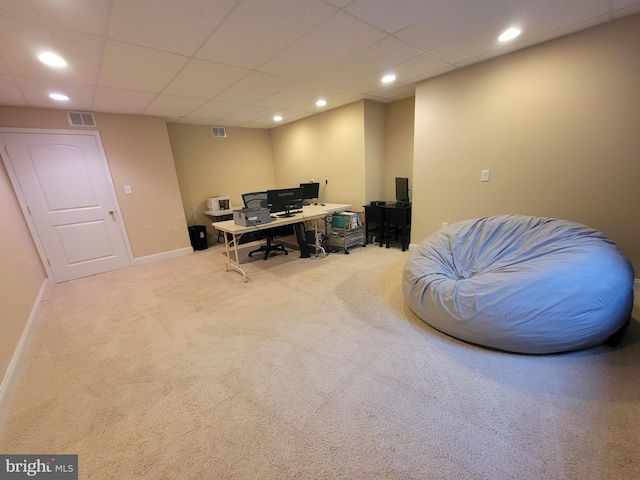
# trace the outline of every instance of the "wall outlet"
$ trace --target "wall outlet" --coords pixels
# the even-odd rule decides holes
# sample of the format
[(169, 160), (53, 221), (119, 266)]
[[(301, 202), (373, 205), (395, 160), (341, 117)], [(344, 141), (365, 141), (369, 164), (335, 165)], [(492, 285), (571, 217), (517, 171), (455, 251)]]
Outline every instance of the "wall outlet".
[(132, 189), (130, 185), (126, 185), (125, 184), (124, 189), (125, 194), (132, 194)]
[(488, 182), (490, 178), (490, 170), (481, 170), (481, 182)]

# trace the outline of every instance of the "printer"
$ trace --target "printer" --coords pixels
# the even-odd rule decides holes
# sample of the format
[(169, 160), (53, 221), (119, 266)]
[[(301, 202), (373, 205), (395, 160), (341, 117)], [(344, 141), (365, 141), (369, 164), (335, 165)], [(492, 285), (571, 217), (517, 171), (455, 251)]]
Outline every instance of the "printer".
[(271, 222), (270, 212), (268, 208), (260, 207), (253, 208), (246, 208), (233, 211), (233, 215), (234, 223), (241, 226), (254, 226), (264, 224)]

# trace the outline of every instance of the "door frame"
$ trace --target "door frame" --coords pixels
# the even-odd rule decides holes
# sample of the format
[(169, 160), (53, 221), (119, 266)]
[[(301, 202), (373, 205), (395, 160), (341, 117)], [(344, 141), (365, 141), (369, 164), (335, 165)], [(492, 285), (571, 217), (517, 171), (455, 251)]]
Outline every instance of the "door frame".
[[(120, 207), (107, 159), (99, 132), (94, 130), (43, 129), (34, 128), (0, 127), (0, 133), (40, 134), (59, 135), (74, 135), (91, 136), (95, 138), (102, 167), (106, 179), (111, 200), (121, 216), (120, 226), (128, 258), (129, 266), (133, 265), (134, 260), (124, 220), (124, 215)], [(19, 204), (44, 268), (50, 281), (54, 283), (59, 283), (55, 276), (53, 271), (47, 260), (47, 256), (30, 212), (12, 163), (5, 145), (0, 137), (0, 153)]]

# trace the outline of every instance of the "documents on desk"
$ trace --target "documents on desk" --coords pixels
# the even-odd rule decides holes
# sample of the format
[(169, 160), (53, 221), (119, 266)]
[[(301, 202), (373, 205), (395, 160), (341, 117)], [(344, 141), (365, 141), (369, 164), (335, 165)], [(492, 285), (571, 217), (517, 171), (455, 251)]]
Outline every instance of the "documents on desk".
[[(221, 221), (212, 223), (213, 227), (220, 231), (224, 232), (225, 244), (227, 258), (226, 269), (230, 268), (242, 274), (245, 282), (247, 281), (246, 273), (240, 266), (238, 250), (238, 243), (243, 234), (256, 231), (274, 228), (281, 226), (288, 225), (325, 218), (332, 214), (345, 211), (352, 207), (350, 204), (327, 204), (323, 205), (315, 205), (303, 206), (302, 212), (288, 217), (279, 217), (273, 220), (266, 209), (269, 221), (265, 223), (255, 223), (247, 222), (247, 214), (244, 214), (244, 223), (240, 223), (236, 222), (236, 211), (234, 211), (234, 220)], [(264, 218), (265, 213), (260, 213), (258, 219)], [(317, 225), (314, 225), (317, 239)], [(251, 219), (254, 214), (250, 213)]]

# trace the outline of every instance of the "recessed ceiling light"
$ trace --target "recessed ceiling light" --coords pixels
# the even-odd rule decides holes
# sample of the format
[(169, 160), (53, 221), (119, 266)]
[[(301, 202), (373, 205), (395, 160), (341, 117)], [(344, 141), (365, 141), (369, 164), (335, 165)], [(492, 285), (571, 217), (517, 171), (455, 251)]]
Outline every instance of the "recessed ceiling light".
[(48, 96), (52, 99), (58, 101), (68, 101), (70, 98), (66, 95), (58, 93), (52, 93)]
[(503, 42), (511, 40), (517, 37), (521, 34), (521, 30), (516, 28), (509, 28), (500, 35), (498, 39), (499, 41)]
[(396, 77), (396, 76), (392, 74), (389, 74), (382, 77), (381, 81), (386, 84), (395, 81)]
[(278, 115), (277, 115), (273, 117), (273, 120), (277, 122), (280, 122), (283, 118), (282, 116)]
[(67, 62), (61, 57), (53, 53), (49, 52), (45, 52), (38, 56), (40, 61), (50, 66), (59, 67), (67, 66)]
[(316, 101), (316, 106), (321, 107), (322, 107), (327, 105), (327, 101), (323, 99), (320, 99)]

